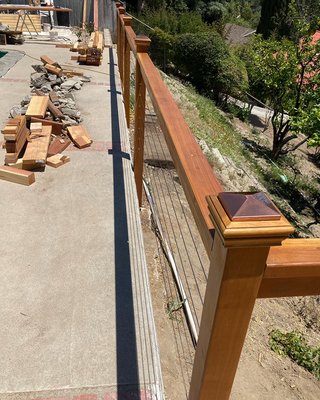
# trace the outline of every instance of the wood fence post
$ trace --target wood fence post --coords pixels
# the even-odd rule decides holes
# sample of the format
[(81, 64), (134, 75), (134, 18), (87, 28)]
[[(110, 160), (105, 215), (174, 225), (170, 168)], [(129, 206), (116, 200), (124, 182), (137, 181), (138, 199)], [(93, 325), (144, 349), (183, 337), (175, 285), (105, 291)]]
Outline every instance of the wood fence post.
[[(130, 122), (130, 45), (127, 38), (125, 29), (123, 29), (124, 56), (123, 71), (123, 89), (124, 105), (126, 117), (127, 125), (129, 128)], [(132, 17), (124, 16), (123, 19), (125, 27), (127, 26), (131, 26)]]
[(122, 84), (123, 80), (123, 50), (124, 46), (123, 39), (123, 31), (122, 20), (125, 13), (125, 11), (124, 7), (120, 6), (119, 8), (118, 6), (119, 16), (118, 25), (119, 29), (118, 34), (119, 34), (118, 39), (117, 53), (118, 55), (118, 67), (120, 75), (121, 81)]
[(115, 4), (116, 8), (116, 13), (117, 31), (116, 35), (117, 51), (117, 57), (119, 60), (119, 48), (120, 44), (119, 40), (120, 32), (120, 25), (121, 23), (119, 14), (118, 9), (122, 6), (120, 2), (116, 2)]
[(144, 146), (144, 137), (145, 115), (145, 109), (146, 87), (145, 83), (143, 79), (139, 62), (139, 53), (146, 53), (148, 50), (151, 42), (149, 38), (145, 36), (137, 36), (135, 40), (137, 53), (136, 68), (136, 77), (135, 100), (135, 118), (134, 141), (134, 173), (138, 198), (139, 206), (142, 206), (143, 179)]
[(98, 0), (94, 0), (94, 31), (98, 31), (99, 29), (99, 4)]
[(189, 395), (189, 400), (225, 400), (229, 399), (241, 352), (255, 302), (266, 265), (266, 260), (271, 246), (279, 245), (294, 230), (269, 199), (262, 193), (243, 194), (225, 192), (207, 198), (211, 218), (216, 228), (206, 291), (198, 341), (195, 357)]

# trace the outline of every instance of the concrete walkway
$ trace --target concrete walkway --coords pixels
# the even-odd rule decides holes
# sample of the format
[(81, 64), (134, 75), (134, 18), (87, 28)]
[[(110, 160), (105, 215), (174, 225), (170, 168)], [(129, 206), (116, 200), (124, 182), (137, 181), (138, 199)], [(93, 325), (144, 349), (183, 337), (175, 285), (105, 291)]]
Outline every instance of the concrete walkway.
[[(28, 188), (0, 180), (1, 231), (0, 340), (0, 399), (58, 399), (62, 400), (163, 399), (158, 353), (136, 193), (131, 166), (129, 144), (114, 50), (105, 49), (103, 65), (99, 67), (83, 67), (91, 70), (92, 82), (85, 84), (81, 91), (75, 93), (76, 100), (93, 141), (92, 147), (85, 150), (78, 150), (71, 146), (64, 152), (72, 158), (70, 163), (58, 169), (47, 167), (44, 173), (36, 173), (36, 183)], [(66, 49), (57, 49), (51, 45), (26, 44), (4, 48), (25, 51), (26, 55), (0, 80), (0, 122), (2, 128), (7, 118), (9, 109), (30, 92), (29, 84), (31, 65), (37, 63), (31, 56), (39, 60), (39, 55), (46, 54), (62, 64), (77, 65), (69, 60), (71, 53)], [(4, 150), (0, 149), (0, 159), (4, 160)]]

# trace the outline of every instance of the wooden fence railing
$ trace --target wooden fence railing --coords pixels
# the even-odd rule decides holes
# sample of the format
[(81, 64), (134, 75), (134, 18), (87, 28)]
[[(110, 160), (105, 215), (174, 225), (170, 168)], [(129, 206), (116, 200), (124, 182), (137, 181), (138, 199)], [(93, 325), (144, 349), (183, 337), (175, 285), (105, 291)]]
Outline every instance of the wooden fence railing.
[(223, 400), (229, 398), (238, 363), (256, 298), (262, 298), (292, 296), (306, 296), (320, 294), (320, 239), (287, 239), (294, 229), (268, 198), (262, 193), (225, 193), (222, 188), (184, 119), (177, 105), (148, 54), (150, 40), (144, 36), (136, 36), (131, 26), (131, 17), (125, 15), (125, 10), (120, 3), (116, 3), (117, 11), (117, 43), (118, 63), (122, 84), (127, 124), (130, 124), (130, 53), (134, 53), (136, 60), (134, 133), (134, 173), (139, 202), (141, 206), (143, 187), (142, 183), (144, 152), (144, 127), (146, 90), (151, 99), (176, 169), (205, 247), (210, 259), (210, 267), (189, 394), (189, 400)]

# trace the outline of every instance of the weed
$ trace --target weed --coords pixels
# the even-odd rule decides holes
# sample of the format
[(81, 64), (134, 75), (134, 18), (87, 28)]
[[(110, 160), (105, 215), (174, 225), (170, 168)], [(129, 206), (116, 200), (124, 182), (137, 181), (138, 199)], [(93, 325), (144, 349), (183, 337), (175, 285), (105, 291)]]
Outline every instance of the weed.
[(280, 355), (285, 355), (291, 358), (296, 363), (310, 372), (318, 379), (320, 380), (320, 347), (316, 348), (311, 346), (306, 343), (306, 340), (301, 333), (295, 331), (284, 333), (279, 330), (273, 330), (270, 334), (270, 346), (273, 351)]
[(177, 317), (175, 317), (174, 313), (182, 308), (184, 304), (185, 300), (182, 301), (178, 300), (172, 300), (167, 303), (167, 307), (166, 311), (170, 319), (174, 319)]

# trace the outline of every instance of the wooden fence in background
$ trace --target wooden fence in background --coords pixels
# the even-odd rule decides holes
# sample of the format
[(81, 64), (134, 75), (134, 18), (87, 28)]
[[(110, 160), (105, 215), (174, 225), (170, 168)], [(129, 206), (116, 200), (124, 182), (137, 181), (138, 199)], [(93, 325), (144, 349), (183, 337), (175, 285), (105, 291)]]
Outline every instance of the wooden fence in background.
[(128, 127), (130, 120), (130, 54), (134, 53), (136, 60), (135, 88), (134, 141), (134, 172), (139, 202), (141, 206), (143, 186), (145, 99), (147, 90), (151, 99), (182, 185), (205, 247), (210, 259), (210, 267), (190, 387), (189, 400), (224, 400), (229, 398), (243, 345), (256, 298), (320, 295), (320, 239), (287, 239), (294, 229), (264, 193), (229, 193), (224, 191), (207, 160), (203, 154), (172, 96), (148, 54), (150, 39), (144, 36), (136, 36), (131, 26), (132, 17), (125, 15), (125, 10), (120, 3), (116, 3), (117, 11), (117, 42), (118, 63), (122, 84), (126, 116)]

